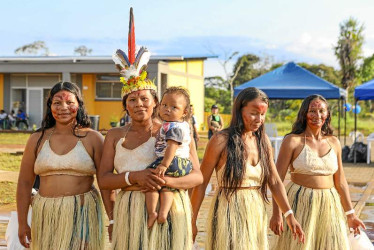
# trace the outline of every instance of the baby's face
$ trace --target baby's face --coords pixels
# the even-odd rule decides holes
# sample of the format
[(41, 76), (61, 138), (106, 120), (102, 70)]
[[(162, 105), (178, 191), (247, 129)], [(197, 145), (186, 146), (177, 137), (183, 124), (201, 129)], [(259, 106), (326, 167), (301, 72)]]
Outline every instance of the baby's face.
[(174, 93), (164, 94), (160, 107), (160, 116), (163, 121), (169, 121), (167, 122), (176, 121), (182, 122), (187, 113), (186, 106), (187, 104), (184, 96), (180, 94)]

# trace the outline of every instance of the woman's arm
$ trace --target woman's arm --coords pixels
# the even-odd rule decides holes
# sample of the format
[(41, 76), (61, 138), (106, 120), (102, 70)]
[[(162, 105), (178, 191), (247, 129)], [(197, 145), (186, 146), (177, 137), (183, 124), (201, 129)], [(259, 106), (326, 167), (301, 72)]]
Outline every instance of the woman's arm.
[[(283, 182), (287, 173), (288, 167), (291, 163), (293, 154), (293, 150), (291, 149), (292, 141), (292, 136), (287, 136), (283, 141), (281, 145), (279, 155), (278, 153), (278, 158), (276, 162), (276, 169), (279, 176), (283, 186)], [(279, 208), (277, 203), (276, 202), (272, 202), (273, 208), (273, 217), (277, 217), (278, 221), (282, 221), (282, 212)], [(270, 180), (274, 183), (277, 184), (278, 180), (277, 178), (273, 180)]]
[[(119, 137), (117, 133), (119, 133), (121, 128), (116, 128), (108, 131), (108, 133), (104, 141), (104, 147), (102, 156), (100, 164), (97, 171), (98, 182), (100, 189), (109, 190), (113, 190), (128, 187), (125, 181), (125, 173), (117, 174), (113, 173), (114, 169), (115, 143), (116, 143), (115, 138)], [(165, 181), (158, 177), (149, 169), (144, 169), (146, 170), (130, 172), (129, 176), (129, 180), (131, 184), (137, 184), (145, 188), (152, 189), (156, 188), (160, 189), (163, 184), (165, 184)], [(136, 162), (132, 163), (136, 165)]]
[(31, 232), (30, 227), (27, 223), (27, 216), (31, 199), (31, 190), (35, 180), (34, 168), (34, 164), (36, 159), (35, 154), (35, 149), (38, 140), (41, 134), (39, 133), (34, 133), (29, 138), (25, 148), (21, 163), (18, 181), (17, 188), (16, 198), (17, 202), (17, 208), (19, 228), (18, 233), (19, 238), (20, 242), (24, 247), (29, 248), (30, 244), (26, 242), (26, 237), (31, 242)]
[[(102, 135), (99, 133), (95, 131), (91, 131), (91, 140), (93, 147), (93, 158), (96, 168), (97, 169), (98, 169), (100, 164), (103, 150), (104, 139)], [(113, 220), (113, 213), (115, 197), (115, 190), (106, 190), (100, 189), (100, 191), (104, 206), (106, 212), (109, 220)], [(112, 225), (111, 223), (108, 227), (109, 238), (111, 241), (112, 231)]]
[[(353, 208), (350, 197), (348, 184), (345, 177), (341, 157), (342, 152), (341, 147), (339, 140), (335, 136), (328, 139), (333, 145), (335, 152), (337, 152), (338, 164), (338, 168), (337, 172), (333, 175), (334, 180), (334, 184), (336, 189), (340, 196), (342, 206), (345, 212), (352, 210)], [(347, 220), (349, 228), (353, 228), (356, 234), (360, 233), (359, 227), (366, 228), (362, 221), (353, 213), (347, 215)]]
[(176, 177), (168, 177), (166, 176), (162, 178), (166, 181), (166, 186), (173, 188), (180, 189), (188, 189), (196, 186), (201, 184), (203, 182), (203, 178), (200, 170), (200, 166), (194, 140), (191, 140), (190, 147), (190, 160), (192, 163), (193, 168), (191, 172), (187, 175), (182, 177), (174, 178)]
[[(271, 161), (270, 170), (270, 174), (268, 184), (273, 196), (273, 216), (270, 223), (271, 228), (275, 234), (280, 235), (283, 230), (283, 223), (279, 223), (282, 215), (279, 209), (279, 206), (283, 213), (291, 210), (287, 197), (287, 195), (282, 179), (284, 180), (287, 170), (292, 158), (292, 142), (291, 138), (286, 138), (281, 147), (276, 167), (273, 161), (272, 162), (273, 157), (271, 145), (269, 138), (266, 136), (268, 142)], [(300, 225), (296, 220), (293, 214), (289, 214), (286, 218), (287, 223), (293, 233), (294, 239), (298, 236), (300, 242), (304, 242), (305, 236), (303, 231)], [(274, 221), (276, 217), (278, 222), (275, 228)], [(281, 180), (280, 174), (282, 176)]]
[(209, 115), (207, 118), (207, 123), (209, 130), (210, 130), (214, 131), (214, 127), (211, 126), (212, 116), (213, 115)]
[(196, 222), (199, 210), (205, 196), (206, 188), (211, 178), (212, 174), (214, 170), (218, 164), (221, 157), (223, 151), (227, 143), (227, 139), (221, 134), (215, 134), (208, 143), (205, 152), (203, 160), (201, 166), (201, 170), (203, 178), (203, 183), (200, 185), (194, 188), (192, 193), (191, 200), (192, 207), (193, 211), (192, 224), (194, 228), (193, 233), (195, 237), (197, 233)]
[(224, 126), (224, 124), (223, 119), (221, 115), (219, 115), (220, 119), (220, 126), (219, 130), (222, 130)]

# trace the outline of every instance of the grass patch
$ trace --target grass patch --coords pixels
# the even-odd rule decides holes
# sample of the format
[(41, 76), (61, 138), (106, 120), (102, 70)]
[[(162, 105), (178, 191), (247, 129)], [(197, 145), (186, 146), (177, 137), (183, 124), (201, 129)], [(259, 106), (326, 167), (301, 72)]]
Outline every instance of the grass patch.
[(11, 204), (16, 202), (16, 190), (17, 184), (13, 182), (3, 181), (5, 182), (0, 182), (0, 205), (2, 205)]
[(0, 145), (13, 144), (21, 144), (25, 145), (30, 135), (29, 133), (0, 133)]
[(10, 171), (19, 171), (20, 166), (22, 158), (22, 155), (17, 155), (6, 153), (0, 153), (0, 168), (1, 170)]

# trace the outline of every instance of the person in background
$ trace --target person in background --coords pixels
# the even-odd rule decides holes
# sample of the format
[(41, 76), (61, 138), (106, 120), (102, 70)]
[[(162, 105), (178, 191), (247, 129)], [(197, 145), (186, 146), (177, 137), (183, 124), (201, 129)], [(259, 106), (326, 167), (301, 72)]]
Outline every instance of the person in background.
[(204, 199), (206, 188), (215, 169), (219, 187), (212, 200), (209, 214), (205, 224), (206, 250), (219, 250), (238, 249), (265, 250), (269, 249), (267, 229), (268, 223), (265, 205), (268, 201), (267, 194), (268, 188), (272, 193), (272, 197), (279, 205), (286, 218), (286, 222), (291, 227), (294, 240), (298, 235), (299, 243), (304, 242), (304, 234), (300, 224), (296, 221), (287, 198), (287, 193), (281, 181), (274, 163), (270, 141), (264, 130), (265, 118), (269, 104), (269, 100), (264, 91), (251, 87), (241, 91), (235, 100), (232, 110), (232, 117), (229, 127), (215, 134), (208, 143), (201, 166), (204, 183), (194, 188), (191, 200), (193, 211), (193, 233), (195, 237), (198, 231), (196, 222), (200, 207)]
[(331, 121), (331, 113), (326, 99), (319, 95), (311, 95), (304, 99), (290, 133), (287, 134), (282, 143), (276, 165), (281, 179), (284, 180), (288, 169), (290, 170), (291, 180), (286, 187), (288, 198), (297, 219), (305, 231), (305, 246), (292, 241), (292, 228), (286, 225), (277, 204), (273, 202), (273, 215), (270, 221), (270, 228), (278, 237), (275, 249), (280, 250), (297, 250), (332, 249), (346, 250), (351, 249), (348, 239), (348, 227), (354, 230), (355, 234), (361, 233), (359, 227), (365, 228), (364, 224), (356, 215), (350, 198), (349, 189), (344, 173), (341, 157), (342, 150), (339, 140), (333, 135), (333, 131), (330, 125)]
[(7, 119), (7, 112), (6, 114), (5, 110), (0, 110), (0, 127), (1, 129), (5, 129), (7, 125), (6, 121), (7, 123), (6, 117)]
[(29, 127), (28, 120), (27, 116), (23, 110), (19, 109), (17, 114), (16, 117), (16, 126), (19, 127), (20, 123), (24, 123), (26, 126), (28, 130)]
[(212, 114), (208, 116), (208, 118), (207, 120), (209, 129), (208, 134), (208, 138), (210, 139), (213, 135), (214, 133), (222, 130), (223, 128), (223, 121), (222, 117), (218, 114), (219, 110), (217, 105), (215, 103), (213, 106), (212, 104), (211, 110)]
[(198, 134), (196, 118), (194, 114), (194, 108), (192, 104), (190, 105), (191, 119), (191, 124), (193, 133), (193, 137), (195, 142), (196, 150), (197, 148), (197, 144), (199, 140), (199, 134)]
[(12, 128), (16, 126), (16, 118), (14, 110), (10, 110), (12, 111), (8, 114), (9, 127)]

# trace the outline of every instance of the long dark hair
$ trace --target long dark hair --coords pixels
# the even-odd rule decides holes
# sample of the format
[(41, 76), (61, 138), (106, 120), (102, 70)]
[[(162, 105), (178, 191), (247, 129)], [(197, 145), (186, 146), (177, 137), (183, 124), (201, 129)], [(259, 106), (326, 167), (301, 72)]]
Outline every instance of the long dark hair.
[(46, 113), (43, 120), (40, 128), (35, 132), (41, 132), (41, 135), (38, 140), (35, 151), (35, 156), (40, 145), (42, 139), (45, 133), (45, 130), (54, 126), (55, 126), (56, 122), (52, 114), (51, 108), (52, 100), (55, 94), (63, 90), (70, 92), (75, 95), (79, 106), (77, 111), (76, 122), (75, 127), (74, 125), (73, 132), (74, 136), (81, 138), (85, 136), (76, 135), (76, 128), (85, 128), (90, 127), (91, 123), (86, 111), (79, 87), (75, 83), (67, 82), (59, 82), (54, 85), (50, 91), (46, 104)]
[(307, 125), (307, 115), (309, 108), (310, 103), (314, 100), (318, 99), (326, 103), (327, 106), (328, 116), (325, 121), (321, 129), (323, 135), (331, 135), (333, 134), (333, 130), (331, 127), (331, 114), (329, 106), (327, 101), (324, 97), (320, 95), (315, 94), (309, 96), (304, 99), (299, 110), (296, 121), (293, 123), (292, 127), (292, 131), (288, 134), (286, 135), (293, 134), (299, 134), (303, 133), (306, 129)]
[[(156, 105), (153, 111), (152, 118), (155, 118), (157, 115), (157, 110), (159, 103), (157, 95), (157, 92), (155, 90), (151, 89), (149, 90), (154, 99)], [(126, 102), (128, 97), (132, 92), (128, 94), (124, 96), (123, 95), (122, 101), (122, 105), (124, 109), (125, 113), (126, 111), (128, 115), (129, 113), (127, 111), (126, 106)]]
[[(249, 153), (247, 151), (245, 143), (242, 136), (245, 131), (245, 129), (241, 111), (247, 104), (249, 102), (255, 99), (260, 98), (264, 103), (269, 104), (269, 100), (266, 94), (262, 91), (252, 86), (241, 91), (234, 101), (232, 112), (232, 118), (229, 127), (223, 131), (228, 136), (226, 151), (227, 155), (226, 166), (223, 175), (222, 182), (222, 186), (231, 188), (223, 189), (227, 199), (234, 194), (241, 184), (246, 171), (246, 163)], [(264, 201), (268, 202), (268, 199), (266, 195), (267, 191), (267, 185), (269, 177), (271, 161), (269, 151), (270, 146), (265, 136), (264, 124), (262, 124), (258, 130), (253, 133), (256, 136), (259, 153), (260, 162), (262, 170), (261, 179), (261, 194)]]

